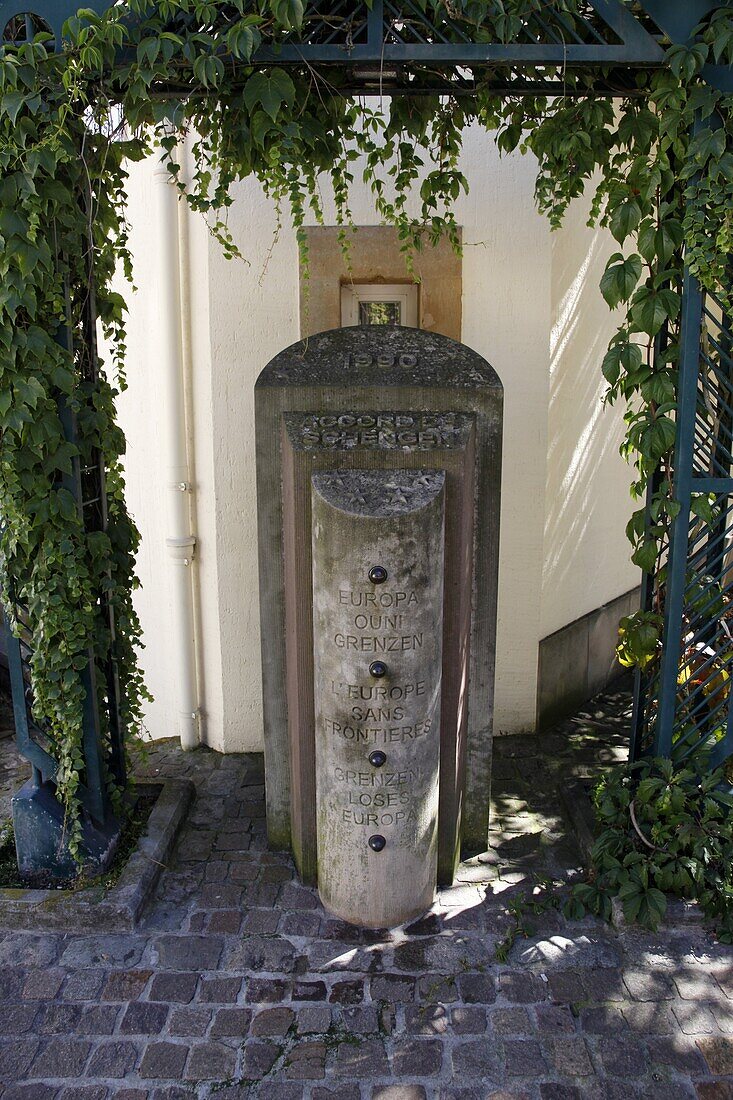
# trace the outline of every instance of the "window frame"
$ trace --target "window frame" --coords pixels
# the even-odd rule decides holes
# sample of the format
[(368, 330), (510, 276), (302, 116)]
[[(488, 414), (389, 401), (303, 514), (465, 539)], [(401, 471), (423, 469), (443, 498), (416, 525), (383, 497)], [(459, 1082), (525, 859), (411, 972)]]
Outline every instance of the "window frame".
[(412, 283), (348, 283), (341, 284), (341, 327), (350, 327), (359, 326), (359, 303), (364, 302), (377, 302), (384, 301), (400, 303), (401, 326), (419, 328), (419, 307), (418, 284)]

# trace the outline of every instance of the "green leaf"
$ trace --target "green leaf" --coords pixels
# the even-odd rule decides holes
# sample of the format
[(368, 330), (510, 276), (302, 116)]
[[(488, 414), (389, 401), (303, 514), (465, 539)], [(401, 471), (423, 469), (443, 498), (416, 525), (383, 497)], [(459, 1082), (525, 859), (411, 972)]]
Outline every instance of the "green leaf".
[(642, 351), (639, 345), (624, 340), (616, 343), (610, 347), (604, 358), (602, 365), (602, 372), (610, 385), (615, 385), (619, 378), (622, 369), (629, 374), (635, 371), (642, 364)]
[(26, 97), (24, 93), (14, 91), (5, 93), (0, 101), (0, 111), (8, 116), (13, 124), (15, 123), (20, 110), (26, 101)]
[(639, 545), (632, 555), (632, 561), (646, 573), (652, 573), (655, 567), (658, 551), (657, 545), (654, 541), (648, 540)]
[(680, 299), (678, 294), (666, 288), (655, 289), (647, 286), (639, 289), (633, 299), (628, 321), (634, 331), (643, 332), (653, 337), (659, 332), (665, 322), (676, 318), (680, 307)]
[(640, 278), (642, 269), (642, 262), (640, 257), (634, 253), (625, 260), (620, 253), (616, 253), (610, 259), (600, 284), (602, 295), (611, 309), (615, 309), (620, 303), (628, 300), (633, 292)]
[(706, 128), (696, 135), (690, 143), (689, 156), (699, 164), (703, 164), (712, 157), (719, 158), (726, 150), (726, 133), (724, 129), (718, 129)]
[(641, 219), (641, 209), (637, 201), (632, 199), (623, 202), (616, 206), (612, 213), (610, 224), (611, 233), (618, 242), (622, 244), (629, 235), (636, 229)]
[(259, 103), (272, 121), (276, 121), (282, 104), (291, 105), (295, 99), (295, 88), (291, 79), (285, 71), (279, 68), (273, 68), (269, 73), (257, 72), (250, 77), (244, 88), (244, 102), (251, 113)]
[(301, 0), (271, 0), (271, 5), (275, 18), (281, 26), (289, 30), (294, 29), (299, 29), (302, 23), (304, 12), (304, 6)]

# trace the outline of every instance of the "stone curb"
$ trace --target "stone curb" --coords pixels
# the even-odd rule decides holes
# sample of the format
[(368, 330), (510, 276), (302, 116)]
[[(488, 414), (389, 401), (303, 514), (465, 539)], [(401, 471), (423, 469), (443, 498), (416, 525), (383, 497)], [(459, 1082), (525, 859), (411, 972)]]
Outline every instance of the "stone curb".
[(195, 784), (189, 779), (168, 779), (161, 783), (139, 782), (136, 789), (142, 794), (160, 791), (149, 816), (147, 827), (129, 858), (116, 885), (107, 890), (102, 885), (95, 885), (83, 890), (33, 889), (0, 889), (0, 928), (31, 931), (46, 930), (82, 932), (126, 932), (134, 929), (148, 900), (154, 892), (195, 794)]
[[(591, 787), (597, 782), (598, 776), (575, 776), (559, 784), (559, 791), (563, 807), (568, 815), (585, 863), (589, 868), (591, 861), (591, 851), (595, 838), (595, 818), (591, 796)], [(674, 897), (667, 895), (667, 907), (664, 918), (660, 924), (659, 929), (673, 929), (681, 924), (687, 926), (702, 926), (705, 920), (704, 913), (697, 902)], [(637, 927), (634, 922), (628, 922), (624, 915), (623, 906), (617, 897), (611, 900), (612, 924), (618, 929), (633, 929)]]

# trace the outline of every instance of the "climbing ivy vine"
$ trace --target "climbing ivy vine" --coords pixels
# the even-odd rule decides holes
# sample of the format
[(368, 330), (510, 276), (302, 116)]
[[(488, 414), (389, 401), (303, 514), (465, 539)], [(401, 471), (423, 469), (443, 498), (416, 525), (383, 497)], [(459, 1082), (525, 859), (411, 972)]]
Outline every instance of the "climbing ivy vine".
[[(636, 469), (634, 492), (640, 498), (655, 475), (651, 529), (639, 509), (628, 525), (635, 563), (652, 572), (675, 506), (672, 473), (682, 261), (725, 300), (733, 198), (732, 102), (699, 77), (704, 62), (733, 63), (733, 15), (721, 7), (698, 30), (691, 48), (670, 47), (667, 67), (644, 78), (646, 95), (612, 100), (591, 95), (591, 73), (567, 71), (554, 98), (500, 97), (480, 81), (475, 96), (362, 99), (342, 92), (339, 71), (252, 65), (254, 51), (299, 27), (308, 7), (299, 0), (130, 0), (99, 15), (83, 9), (65, 25), (63, 50), (53, 52), (47, 34), (5, 49), (0, 63), (0, 512), (0, 582), (9, 614), (20, 604), (33, 639), (32, 678), (35, 715), (48, 731), (58, 763), (57, 786), (72, 819), (78, 817), (83, 691), (80, 676), (91, 643), (101, 663), (112, 647), (124, 696), (123, 722), (130, 734), (139, 728), (147, 694), (139, 670), (140, 626), (132, 606), (138, 533), (125, 508), (121, 459), (125, 444), (115, 420), (114, 398), (125, 383), (125, 303), (112, 286), (116, 269), (132, 277), (125, 216), (126, 165), (158, 149), (189, 205), (204, 216), (230, 257), (238, 251), (225, 222), (235, 181), (254, 175), (299, 232), (308, 216), (322, 219), (322, 181), (329, 180), (340, 225), (350, 224), (349, 195), (357, 175), (370, 187), (378, 216), (399, 230), (408, 264), (413, 252), (446, 233), (458, 244), (452, 204), (469, 186), (460, 166), (462, 132), (472, 122), (495, 134), (501, 151), (528, 150), (538, 159), (537, 203), (557, 227), (570, 202), (587, 187), (593, 188), (592, 222), (608, 226), (618, 244), (600, 288), (621, 322), (603, 363), (610, 402), (624, 401), (627, 431), (624, 449)], [(571, 21), (579, 0), (420, 0), (433, 17), (463, 21), (477, 40), (513, 40), (532, 11), (556, 7)], [(98, 448), (106, 466), (110, 511), (107, 531), (86, 532), (66, 481), (77, 453), (64, 432), (63, 409), (77, 415), (82, 463)], [(645, 665), (659, 648), (659, 608), (627, 619), (620, 653), (627, 663)], [(113, 351), (94, 379), (82, 364), (91, 295)], [(195, 168), (187, 183), (176, 158), (180, 134), (188, 134)], [(115, 610), (116, 638), (112, 641), (99, 607), (102, 592)], [(710, 502), (701, 496), (693, 507), (703, 521), (711, 520)]]

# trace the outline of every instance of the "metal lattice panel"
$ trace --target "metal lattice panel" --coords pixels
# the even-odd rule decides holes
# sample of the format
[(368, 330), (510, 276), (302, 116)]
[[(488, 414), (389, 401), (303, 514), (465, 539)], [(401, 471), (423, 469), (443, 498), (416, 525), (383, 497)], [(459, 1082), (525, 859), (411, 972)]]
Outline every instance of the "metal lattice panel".
[[(549, 0), (519, 24), (507, 23), (504, 39), (488, 33), (485, 23), (474, 24), (460, 17), (460, 9), (447, 1), (443, 9), (426, 14), (418, 0), (372, 0), (372, 4), (319, 0), (307, 5), (301, 30), (282, 34), (275, 43), (261, 46), (253, 58), (253, 64), (339, 68), (339, 92), (410, 94), (473, 92), (478, 83), (522, 93), (575, 93), (573, 82), (566, 79), (570, 70), (583, 68), (590, 79), (581, 86), (584, 94), (593, 89), (608, 94), (640, 94), (633, 70), (661, 67), (665, 55), (657, 39), (659, 30), (640, 12), (633, 13), (621, 0), (585, 0), (576, 15), (552, 10)], [(49, 28), (59, 44), (64, 20), (76, 11), (78, 0), (33, 0), (32, 12), (26, 12), (28, 0), (0, 0), (0, 23), (6, 41), (27, 39), (38, 26)], [(87, 6), (100, 13), (109, 6), (108, 0), (93, 0)], [(505, 8), (497, 1), (492, 15), (502, 17)], [(211, 28), (226, 29), (226, 22), (217, 21)], [(179, 25), (193, 17), (177, 15)]]
[(677, 425), (677, 440), (672, 478), (680, 513), (674, 521), (670, 544), (660, 556), (660, 570), (645, 585), (645, 608), (650, 611), (664, 611), (663, 647), (659, 658), (644, 675), (637, 678), (634, 755), (662, 755), (708, 768), (718, 766), (733, 756), (733, 362), (732, 321), (718, 296), (704, 292), (689, 271), (685, 276)]

